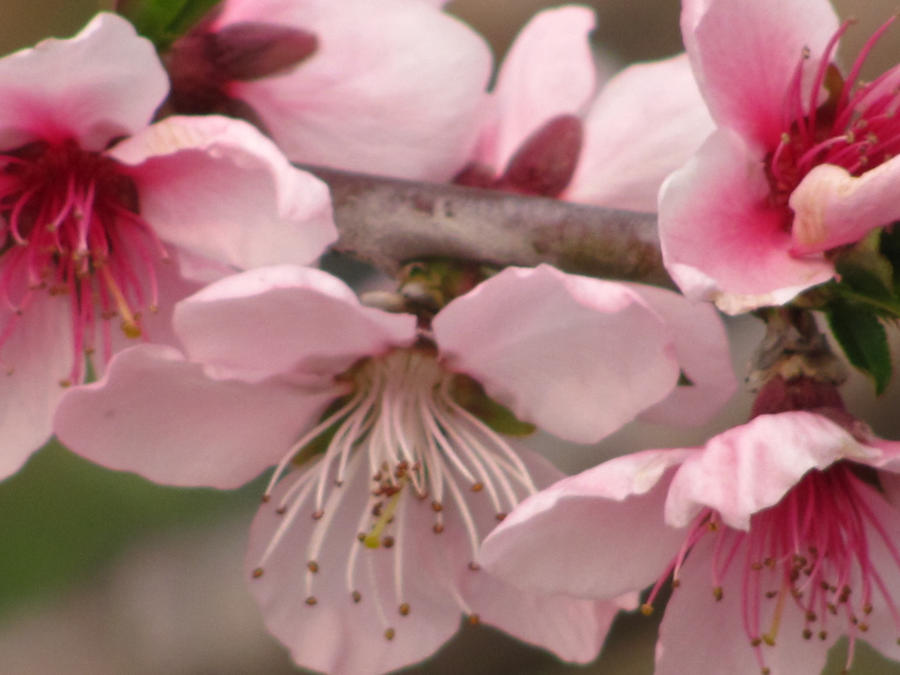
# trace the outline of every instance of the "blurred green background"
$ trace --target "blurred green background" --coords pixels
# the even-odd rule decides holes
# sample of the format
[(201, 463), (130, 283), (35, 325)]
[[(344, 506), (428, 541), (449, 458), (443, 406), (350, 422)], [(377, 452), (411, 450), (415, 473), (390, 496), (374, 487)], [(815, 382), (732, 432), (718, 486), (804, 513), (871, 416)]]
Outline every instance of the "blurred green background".
[[(281, 647), (264, 633), (254, 605), (245, 592), (241, 566), (246, 531), (263, 489), (259, 481), (235, 492), (162, 488), (130, 475), (109, 472), (84, 462), (52, 443), (32, 459), (23, 471), (0, 484), (0, 675), (228, 674), (297, 672)], [(583, 668), (563, 665), (547, 654), (526, 647), (487, 627), (467, 627), (432, 660), (407, 670), (412, 673), (607, 673), (627, 675), (651, 673), (655, 622), (640, 616), (622, 616), (599, 662)], [(593, 0), (600, 19), (595, 42), (619, 63), (665, 56), (682, 49), (677, 25), (679, 6), (675, 0)], [(94, 12), (112, 3), (84, 0), (3, 0), (3, 20), (0, 24), (0, 53), (7, 53), (49, 35), (66, 36), (75, 32)], [(457, 0), (448, 7), (487, 35), (500, 56), (519, 29), (537, 9), (553, 4), (537, 0)], [(701, 442), (707, 431), (674, 434), (664, 429), (634, 426), (614, 436), (597, 449), (569, 449), (567, 469), (591, 465), (604, 456), (648, 447)], [(853, 410), (870, 418), (881, 433), (900, 437), (896, 416), (898, 386), (875, 402), (863, 380), (853, 383)], [(858, 15), (861, 24), (851, 32), (844, 54), (851, 54), (896, 7), (895, 0), (862, 2), (836, 2), (842, 16)], [(748, 320), (732, 322), (739, 373), (759, 336), (759, 328)], [(900, 674), (900, 666), (882, 660), (862, 645), (853, 672), (883, 675)], [(895, 34), (877, 49), (867, 70), (871, 76), (899, 59), (900, 43)], [(749, 409), (744, 396), (711, 427), (716, 430), (741, 421)], [(842, 657), (837, 655), (828, 672), (839, 673)]]

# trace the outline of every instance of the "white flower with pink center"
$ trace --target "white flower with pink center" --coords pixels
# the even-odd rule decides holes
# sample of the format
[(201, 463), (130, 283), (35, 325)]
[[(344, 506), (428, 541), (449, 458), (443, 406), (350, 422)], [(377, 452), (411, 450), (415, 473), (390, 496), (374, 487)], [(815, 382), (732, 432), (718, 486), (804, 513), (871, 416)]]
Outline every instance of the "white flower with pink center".
[(701, 448), (650, 450), (615, 459), (556, 484), (524, 502), (484, 541), (482, 563), (498, 576), (530, 590), (600, 599), (638, 590), (656, 581), (643, 609), (649, 613), (664, 582), (671, 578), (674, 588), (661, 625), (656, 662), (656, 675), (730, 672), (799, 675), (820, 673), (828, 650), (843, 634), (850, 638), (847, 666), (852, 662), (855, 640), (863, 639), (891, 658), (900, 659), (900, 550), (900, 519), (896, 504), (900, 454), (900, 443), (878, 439), (857, 422), (844, 427), (850, 416), (831, 411), (838, 423), (824, 414), (798, 411), (763, 415), (714, 437)]
[[(270, 630), (289, 647), (297, 663), (332, 673), (381, 672), (424, 659), (457, 630), (461, 613), (553, 651), (566, 660), (587, 661), (595, 657), (618, 605), (521, 592), (478, 569), (478, 548), (483, 538), (519, 501), (561, 476), (550, 464), (491, 427), (506, 406), (515, 416), (569, 440), (592, 443), (648, 409), (663, 415), (672, 399), (680, 407), (684, 388), (699, 398), (723, 400), (733, 388), (722, 327), (710, 306), (693, 306), (671, 292), (568, 275), (546, 266), (535, 269), (508, 268), (448, 304), (429, 322), (360, 305), (350, 288), (321, 271), (292, 267), (264, 268), (218, 281), (178, 305), (173, 322), (187, 356), (169, 347), (142, 345), (116, 355), (102, 381), (70, 392), (58, 408), (55, 429), (66, 446), (98, 463), (176, 485), (238, 486), (272, 464), (278, 464), (251, 532), (246, 572)], [(689, 324), (705, 341), (674, 334)], [(695, 386), (676, 387), (682, 369)], [(708, 371), (709, 361), (726, 367)]]
[(174, 302), (198, 289), (202, 282), (244, 267), (281, 262), (305, 263), (314, 260), (335, 237), (326, 187), (314, 178), (292, 168), (275, 147), (247, 124), (223, 118), (173, 118), (147, 126), (167, 91), (166, 76), (150, 42), (138, 37), (129, 23), (112, 14), (99, 14), (79, 35), (67, 40), (50, 40), (0, 59), (0, 208), (4, 242), (0, 255), (0, 385), (0, 429), (6, 442), (0, 458), (0, 478), (13, 472), (51, 434), (51, 415), (65, 385), (83, 382), (87, 354), (97, 354), (91, 363), (99, 373), (114, 351), (136, 338), (165, 342), (174, 340), (168, 324)]
[(860, 240), (871, 230), (889, 225), (900, 217), (896, 194), (900, 164), (896, 156), (900, 146), (900, 66), (895, 66), (871, 82), (860, 82), (859, 73), (867, 54), (895, 19), (891, 19), (869, 39), (845, 77), (834, 64), (838, 41), (851, 25), (849, 21), (840, 26), (828, 0), (766, 0), (751, 3), (691, 0), (684, 3), (681, 30), (699, 87), (719, 128), (692, 159), (666, 181), (660, 196), (660, 230), (666, 268), (689, 297), (714, 299), (725, 312), (738, 313), (765, 305), (783, 304), (807, 288), (833, 278), (835, 271), (825, 252)]
[(715, 128), (698, 90), (685, 54), (659, 61), (633, 65), (606, 79), (596, 66), (588, 38), (595, 25), (594, 12), (586, 7), (570, 6), (540, 11), (520, 32), (500, 67), (496, 85), (481, 116), (479, 140), (466, 169), (456, 179), (460, 183), (655, 213), (659, 188), (667, 174), (684, 164)]

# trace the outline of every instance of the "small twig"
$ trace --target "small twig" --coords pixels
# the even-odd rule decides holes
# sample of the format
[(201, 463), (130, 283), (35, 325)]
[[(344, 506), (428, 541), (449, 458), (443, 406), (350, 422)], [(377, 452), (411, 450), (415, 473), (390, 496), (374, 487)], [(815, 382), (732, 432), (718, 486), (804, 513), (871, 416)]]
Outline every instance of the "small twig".
[(532, 266), (547, 262), (565, 271), (599, 277), (637, 281), (675, 289), (662, 264), (655, 215), (583, 205), (556, 200), (453, 185), (405, 181), (303, 165), (331, 187), (336, 222), (340, 235), (335, 250), (369, 263), (393, 275), (405, 262), (434, 257), (448, 257), (501, 265)]

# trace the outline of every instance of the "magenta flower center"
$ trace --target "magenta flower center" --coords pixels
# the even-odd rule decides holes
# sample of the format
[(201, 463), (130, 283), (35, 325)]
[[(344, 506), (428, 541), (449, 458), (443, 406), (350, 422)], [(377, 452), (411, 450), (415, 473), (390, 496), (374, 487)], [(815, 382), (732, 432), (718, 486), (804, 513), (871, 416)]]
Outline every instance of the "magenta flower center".
[[(315, 523), (305, 551), (297, 551), (298, 562), (307, 566), (305, 594), (307, 607), (318, 606), (317, 586), (345, 585), (347, 602), (358, 603), (367, 601), (358, 586), (373, 564), (374, 556), (392, 556), (390, 582), (396, 608), (384, 607), (377, 593), (367, 600), (375, 603), (384, 637), (391, 640), (397, 628), (390, 616), (407, 616), (412, 610), (403, 593), (407, 577), (417, 572), (403, 565), (403, 551), (410, 537), (444, 536), (445, 528), (459, 528), (467, 543), (469, 571), (479, 570), (475, 561), (481, 540), (488, 532), (479, 528), (478, 509), (491, 508), (498, 521), (536, 488), (522, 460), (500, 436), (454, 400), (451, 390), (454, 374), (444, 368), (433, 353), (413, 348), (399, 350), (361, 362), (338, 380), (351, 382), (352, 392), (288, 451), (272, 478), (263, 500), (269, 502), (272, 489), (280, 479), (290, 483), (274, 507), (281, 521), (251, 576), (261, 578), (268, 560), (298, 517), (312, 518)], [(408, 525), (413, 509), (422, 509), (431, 523), (430, 531), (415, 530)], [(462, 611), (477, 622), (477, 616), (456, 591), (447, 589)], [(339, 570), (323, 562), (332, 547), (341, 550)], [(364, 486), (367, 493), (364, 499), (349, 493)], [(293, 463), (301, 467), (284, 477), (285, 469)], [(461, 540), (452, 535), (448, 542)]]
[(166, 254), (150, 227), (138, 214), (138, 192), (123, 166), (107, 156), (81, 149), (73, 140), (52, 144), (37, 142), (0, 155), (0, 210), (6, 235), (0, 258), (0, 294), (13, 314), (0, 336), (0, 348), (29, 306), (42, 292), (70, 297), (74, 342), (74, 359), (69, 381), (77, 384), (83, 377), (83, 352), (93, 352), (98, 332), (103, 338), (105, 359), (111, 353), (109, 320), (118, 316), (125, 335), (133, 338), (141, 335), (140, 313), (143, 308), (156, 309), (157, 293), (154, 264)]
[[(879, 608), (879, 620), (891, 620), (900, 636), (900, 615), (895, 597), (899, 589), (889, 588), (873, 561), (874, 546), (887, 549), (891, 564), (900, 568), (900, 552), (869, 503), (880, 498), (875, 489), (859, 475), (868, 468), (841, 461), (824, 471), (811, 471), (774, 506), (753, 515), (748, 532), (724, 525), (718, 513), (708, 508), (699, 514), (690, 527), (683, 546), (653, 590), (644, 611), (648, 609), (668, 574), (673, 572), (673, 586), (678, 586), (679, 572), (695, 545), (704, 537), (715, 538), (711, 568), (711, 587), (717, 601), (724, 597), (722, 578), (735, 573), (740, 581), (740, 602), (744, 629), (751, 647), (755, 649), (762, 673), (767, 674), (766, 651), (782, 639), (827, 640), (830, 632), (850, 637), (847, 665), (852, 661), (854, 640), (869, 629), (873, 611)], [(786, 612), (801, 611), (804, 625), (800, 635), (784, 635), (780, 627)]]
[[(831, 62), (839, 40), (849, 27), (851, 22), (845, 22), (829, 42), (814, 77), (809, 100), (805, 100), (802, 83), (809, 74), (805, 68), (805, 58), (798, 64), (785, 105), (785, 124), (780, 142), (767, 159), (767, 172), (772, 191), (771, 198), (775, 206), (786, 207), (791, 193), (808, 173), (818, 164), (833, 164), (844, 168), (855, 177), (889, 160), (900, 151), (900, 117), (896, 114), (900, 106), (900, 66), (891, 69), (870, 83), (859, 82), (859, 73), (871, 49), (897, 17), (891, 17), (866, 43), (844, 80)], [(829, 93), (828, 99), (821, 105), (818, 98), (823, 88)]]

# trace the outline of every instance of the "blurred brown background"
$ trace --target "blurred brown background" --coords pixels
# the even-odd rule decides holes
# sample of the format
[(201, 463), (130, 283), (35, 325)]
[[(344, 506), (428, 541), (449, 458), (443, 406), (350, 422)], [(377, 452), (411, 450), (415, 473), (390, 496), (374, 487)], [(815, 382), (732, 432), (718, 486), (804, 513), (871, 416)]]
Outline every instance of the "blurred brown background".
[[(237, 495), (214, 496), (198, 492), (165, 490), (90, 467), (60, 450), (43, 451), (21, 474), (0, 485), (0, 530), (5, 536), (1, 555), (12, 561), (0, 570), (0, 600), (0, 628), (0, 671), (3, 675), (240, 674), (297, 672), (280, 646), (263, 632), (254, 606), (244, 591), (240, 568), (246, 531), (259, 491), (254, 485)], [(621, 619), (599, 662), (587, 667), (562, 666), (552, 656), (523, 646), (488, 628), (466, 628), (432, 660), (407, 672), (428, 675), (459, 673), (600, 673), (634, 675), (651, 673), (655, 623), (638, 615)], [(681, 49), (678, 22), (679, 4), (676, 0), (592, 0), (598, 14), (597, 44), (621, 63), (670, 55)], [(112, 3), (87, 0), (2, 0), (0, 54), (22, 47), (48, 35), (66, 36), (75, 32), (93, 12)], [(447, 8), (483, 32), (501, 56), (521, 26), (540, 8), (554, 4), (540, 0), (455, 0)], [(632, 427), (608, 440), (599, 451), (572, 450), (569, 470), (595, 463), (600, 456), (648, 447), (702, 442), (705, 431), (675, 434), (660, 428)], [(841, 17), (858, 16), (859, 22), (843, 43), (844, 58), (851, 58), (861, 43), (897, 8), (896, 0), (836, 0)], [(853, 410), (869, 418), (882, 433), (900, 437), (897, 421), (898, 385), (876, 402), (860, 378), (853, 383)], [(759, 327), (750, 320), (732, 322), (737, 368), (741, 369), (759, 335)], [(870, 77), (900, 60), (900, 40), (896, 31), (877, 48), (864, 72)], [(899, 665), (884, 662), (863, 646), (853, 671), (881, 675), (900, 674)], [(714, 424), (716, 430), (741, 421), (749, 410), (744, 396)], [(64, 554), (72, 556), (74, 570), (60, 571), (53, 565)], [(91, 497), (97, 501), (87, 513), (71, 509)], [(839, 673), (841, 663), (836, 659), (827, 672)], [(94, 549), (72, 552), (87, 541)]]

